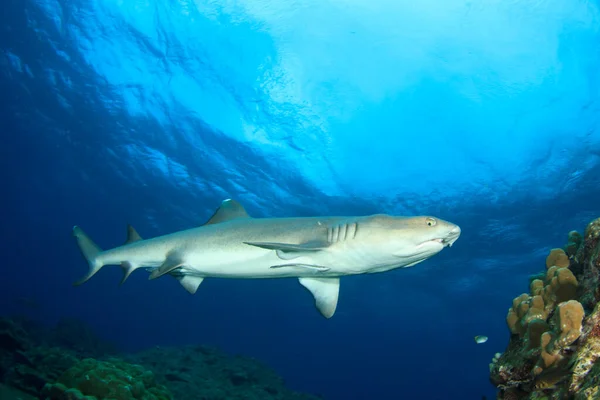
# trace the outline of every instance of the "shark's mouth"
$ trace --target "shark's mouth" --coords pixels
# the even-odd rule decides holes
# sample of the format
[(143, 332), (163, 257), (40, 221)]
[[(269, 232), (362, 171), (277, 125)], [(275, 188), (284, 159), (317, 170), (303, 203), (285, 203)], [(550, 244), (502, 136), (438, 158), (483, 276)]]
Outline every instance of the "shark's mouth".
[(450, 233), (449, 235), (442, 239), (436, 239), (436, 242), (437, 241), (446, 247), (450, 247), (454, 244), (453, 243), (457, 241), (461, 234), (461, 231), (459, 227), (455, 227)]
[[(446, 237), (440, 238), (431, 239), (421, 243), (417, 247), (417, 249), (428, 248), (430, 247), (426, 245), (433, 245), (437, 248), (437, 252), (446, 247), (451, 247), (455, 241), (459, 238), (461, 232), (459, 228), (456, 228), (450, 232)], [(439, 245), (443, 246), (441, 248), (437, 247)]]
[(424, 250), (423, 251), (423, 252), (427, 252), (431, 251), (432, 247), (431, 246), (436, 249), (440, 249), (437, 244), (441, 244), (443, 246), (442, 248), (447, 246), (447, 244), (443, 241), (445, 240), (440, 238), (438, 239), (433, 239), (425, 241), (420, 244), (415, 248)]
[(458, 237), (459, 236), (450, 236), (452, 237), (443, 238), (439, 238), (431, 240), (429, 241), (433, 242), (436, 242), (441, 244), (445, 247), (451, 247)]

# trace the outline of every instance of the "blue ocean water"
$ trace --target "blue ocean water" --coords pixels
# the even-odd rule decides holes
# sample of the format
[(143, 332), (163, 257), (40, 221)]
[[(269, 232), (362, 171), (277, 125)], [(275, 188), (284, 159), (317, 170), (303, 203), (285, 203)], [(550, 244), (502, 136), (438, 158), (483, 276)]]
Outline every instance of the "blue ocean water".
[[(576, 0), (534, 1), (314, 1), (4, 0), (1, 17), (0, 97), (3, 255), (0, 300), (2, 314), (25, 313), (49, 324), (64, 316), (81, 317), (101, 335), (132, 351), (159, 345), (207, 344), (260, 359), (276, 369), (294, 389), (323, 395), (327, 399), (478, 399), (495, 395), (488, 378), (488, 363), (509, 341), (505, 315), (513, 298), (527, 289), (528, 276), (541, 270), (548, 250), (565, 244), (568, 230), (581, 229), (600, 213), (600, 77), (600, 5), (595, 1)], [(104, 249), (122, 244), (128, 222), (145, 238), (201, 225), (226, 198), (235, 198), (255, 217), (391, 214), (437, 216), (462, 226), (462, 235), (453, 247), (412, 268), (342, 279), (339, 305), (335, 316), (327, 321), (315, 311), (312, 297), (294, 280), (207, 280), (192, 297), (173, 279), (147, 280), (147, 273), (137, 270), (121, 288), (119, 267), (105, 268), (83, 286), (71, 286), (87, 269), (70, 232), (78, 224)], [(40, 308), (23, 310), (22, 297), (39, 303)], [(473, 335), (488, 335), (489, 341), (477, 346)]]

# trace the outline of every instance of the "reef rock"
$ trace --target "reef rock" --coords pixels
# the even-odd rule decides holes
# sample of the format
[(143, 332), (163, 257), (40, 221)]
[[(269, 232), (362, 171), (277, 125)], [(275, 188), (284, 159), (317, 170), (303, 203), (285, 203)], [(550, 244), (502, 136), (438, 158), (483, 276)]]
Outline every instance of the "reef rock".
[(317, 397), (294, 392), (286, 388), (282, 378), (263, 364), (251, 358), (226, 355), (215, 349), (204, 346), (195, 346), (164, 348), (157, 347), (135, 354), (116, 354), (113, 346), (96, 337), (86, 325), (76, 320), (62, 320), (53, 328), (44, 328), (25, 320), (0, 318), (0, 399), (9, 398), (59, 400), (139, 399), (150, 400), (193, 399), (207, 399), (316, 400)]
[(179, 348), (162, 348), (158, 347), (127, 357), (128, 361), (137, 363), (155, 372), (158, 379), (170, 389), (176, 399), (190, 398), (191, 393), (195, 399), (227, 400), (257, 399), (272, 400), (318, 400), (313, 396), (294, 392), (285, 387), (284, 380), (272, 370), (255, 359), (238, 356), (228, 356), (213, 348), (205, 346), (188, 346)]
[(514, 299), (506, 318), (507, 325), (511, 335), (505, 352), (496, 354), (490, 365), (490, 380), (499, 389), (497, 399), (523, 400), (527, 399), (566, 400), (600, 399), (600, 362), (596, 362), (600, 356), (600, 218), (590, 222), (583, 236), (575, 231), (569, 232), (567, 245), (562, 249), (552, 249), (546, 260), (546, 273), (531, 281), (529, 293), (523, 293)]
[(63, 373), (55, 383), (45, 385), (42, 391), (42, 397), (48, 400), (79, 399), (108, 399), (131, 400), (139, 399), (150, 400), (171, 400), (172, 396), (167, 388), (157, 383), (153, 373), (138, 365), (132, 365), (116, 359), (112, 359), (108, 361), (100, 361), (89, 358), (81, 361)]

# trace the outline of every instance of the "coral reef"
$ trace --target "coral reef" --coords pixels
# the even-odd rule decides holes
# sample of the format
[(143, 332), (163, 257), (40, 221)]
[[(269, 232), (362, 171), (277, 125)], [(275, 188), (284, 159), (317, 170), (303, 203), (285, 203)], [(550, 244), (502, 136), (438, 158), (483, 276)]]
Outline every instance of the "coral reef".
[(25, 320), (0, 318), (0, 399), (14, 399), (77, 400), (124, 399), (164, 400), (177, 399), (211, 399), (317, 400), (317, 397), (294, 392), (285, 387), (283, 380), (271, 370), (254, 359), (228, 356), (215, 349), (202, 346), (163, 348), (158, 347), (135, 354), (118, 354), (114, 346), (97, 338), (89, 327), (79, 321), (72, 319), (61, 321), (51, 329), (44, 328)]
[(600, 399), (600, 363), (595, 362), (600, 356), (600, 289), (599, 285), (600, 267), (600, 218), (590, 222), (583, 236), (576, 231), (569, 232), (567, 244), (561, 249), (552, 249), (546, 259), (546, 272), (530, 279), (529, 293), (523, 293), (514, 299), (506, 317), (510, 338), (505, 352), (496, 354), (490, 364), (490, 380), (499, 389), (497, 399), (522, 400), (526, 399), (565, 400)]
[(186, 394), (194, 393), (198, 399), (224, 400), (260, 399), (287, 400), (316, 400), (315, 397), (293, 392), (285, 387), (283, 379), (273, 371), (254, 359), (243, 357), (226, 357), (216, 349), (204, 346), (190, 346), (182, 348), (164, 348), (158, 347), (127, 357), (127, 361), (138, 363), (156, 372), (157, 376), (164, 378), (164, 382), (178, 400), (187, 398)]
[(89, 358), (81, 361), (63, 373), (55, 383), (45, 385), (42, 391), (42, 396), (48, 400), (61, 400), (68, 397), (74, 399), (86, 399), (86, 395), (98, 399), (108, 399), (131, 400), (139, 399), (148, 400), (171, 400), (172, 396), (166, 387), (156, 383), (154, 374), (140, 366), (129, 364), (119, 360), (113, 359), (109, 361), (100, 361)]
[(45, 384), (58, 378), (62, 372), (72, 366), (77, 360), (71, 350), (58, 348), (48, 344), (42, 344), (30, 335), (21, 321), (4, 318), (0, 318), (0, 382), (8, 383), (12, 386), (24, 392), (35, 396), (39, 394)]

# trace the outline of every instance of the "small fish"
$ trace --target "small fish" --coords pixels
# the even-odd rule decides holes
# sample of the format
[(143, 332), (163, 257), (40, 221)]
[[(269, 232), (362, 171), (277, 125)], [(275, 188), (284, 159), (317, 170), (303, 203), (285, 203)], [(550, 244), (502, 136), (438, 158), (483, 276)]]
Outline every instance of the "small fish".
[(488, 338), (487, 336), (482, 335), (478, 335), (474, 337), (474, 339), (477, 344), (481, 344), (487, 342)]

